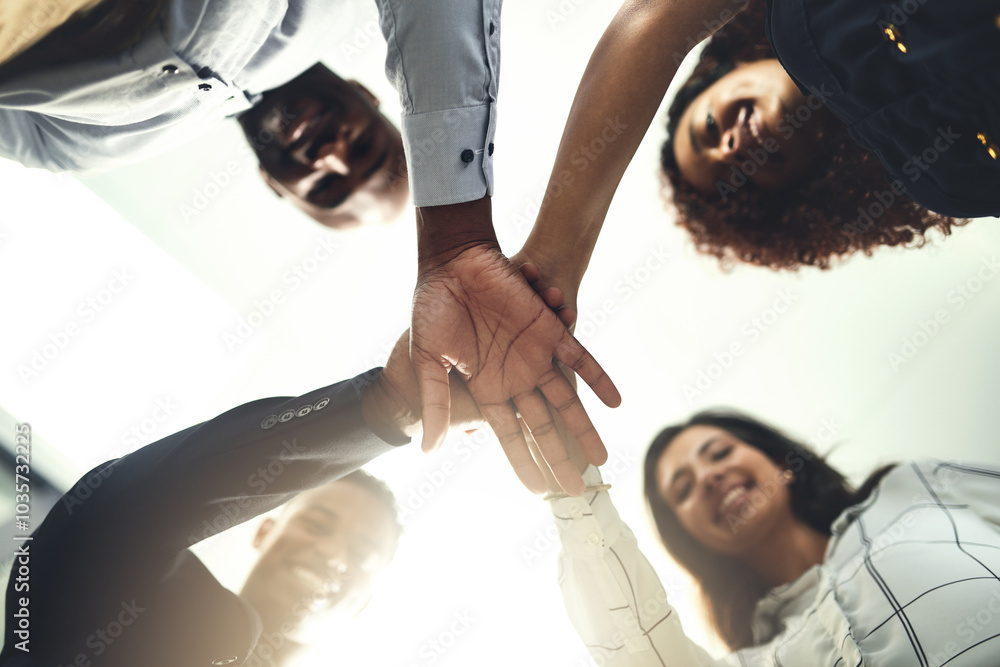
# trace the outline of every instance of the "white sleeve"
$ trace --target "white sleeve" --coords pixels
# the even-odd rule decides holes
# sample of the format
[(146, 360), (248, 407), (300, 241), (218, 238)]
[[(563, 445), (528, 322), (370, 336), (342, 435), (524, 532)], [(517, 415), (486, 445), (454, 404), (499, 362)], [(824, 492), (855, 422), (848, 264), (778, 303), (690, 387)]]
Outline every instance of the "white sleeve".
[[(621, 520), (606, 490), (581, 496), (558, 499), (550, 503), (563, 546), (559, 559), (559, 581), (570, 620), (597, 664), (609, 667), (702, 667), (740, 664), (734, 654), (718, 662), (685, 635), (676, 611), (669, 605), (665, 591), (657, 575), (639, 549), (633, 533)], [(601, 484), (600, 472), (591, 465), (584, 473), (584, 480), (589, 486)]]
[(496, 105), (500, 59), (500, 17), (502, 0), (377, 0), (383, 34), (387, 41), (386, 75), (398, 91), (403, 111), (402, 132), (409, 176), (415, 205), (419, 207), (452, 204), (479, 199), (493, 192), (493, 140), (496, 124)]

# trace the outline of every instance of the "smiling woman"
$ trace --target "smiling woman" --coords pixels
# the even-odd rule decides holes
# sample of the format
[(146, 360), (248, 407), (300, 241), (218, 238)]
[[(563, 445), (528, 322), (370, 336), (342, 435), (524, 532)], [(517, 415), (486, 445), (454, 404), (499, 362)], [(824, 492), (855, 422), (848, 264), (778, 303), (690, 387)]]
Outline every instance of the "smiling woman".
[(617, 667), (701, 667), (908, 664), (983, 667), (993, 666), (1000, 639), (1000, 616), (989, 610), (1000, 594), (1000, 506), (1000, 470), (986, 466), (927, 461), (881, 467), (857, 491), (819, 456), (765, 423), (731, 412), (707, 411), (662, 431), (649, 447), (644, 464), (644, 492), (659, 536), (672, 557), (695, 578), (714, 629), (733, 653), (717, 659), (687, 638), (656, 574), (638, 549), (635, 537), (619, 517), (596, 468), (584, 471), (590, 493), (581, 498), (558, 497), (552, 508), (563, 544), (560, 582), (571, 620), (597, 663)]
[(960, 221), (936, 214), (908, 199), (899, 181), (891, 180), (876, 156), (859, 145), (824, 106), (832, 90), (821, 88), (808, 96), (801, 91), (775, 57), (765, 37), (765, 2), (753, 2), (709, 41), (693, 73), (679, 91), (668, 111), (668, 137), (661, 149), (661, 165), (680, 224), (690, 232), (699, 250), (727, 262), (740, 261), (778, 269), (795, 269), (808, 264), (828, 269), (836, 259), (859, 251), (869, 255), (880, 246), (921, 245), (928, 230), (937, 229), (946, 234)]

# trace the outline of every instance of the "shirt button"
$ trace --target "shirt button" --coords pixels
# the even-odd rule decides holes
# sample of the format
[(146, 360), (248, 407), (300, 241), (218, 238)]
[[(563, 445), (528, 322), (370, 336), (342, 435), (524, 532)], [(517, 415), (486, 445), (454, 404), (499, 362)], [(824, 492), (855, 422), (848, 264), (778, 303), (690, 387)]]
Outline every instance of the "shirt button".
[(199, 84), (198, 89), (202, 91), (210, 91), (212, 88), (211, 84), (205, 83), (201, 83), (203, 84)]
[(219, 666), (228, 665), (236, 662), (238, 658), (234, 655), (231, 655), (218, 658), (212, 661), (212, 666)]
[(493, 22), (491, 21), (489, 25), (489, 35), (493, 35), (495, 31), (495, 26)]
[(462, 162), (467, 163), (471, 163), (474, 158), (474, 151), (470, 149), (466, 149), (462, 151), (460, 158), (461, 157)]
[(163, 73), (168, 74), (175, 74), (179, 71), (177, 66), (171, 64), (167, 64), (162, 69)]
[(601, 539), (599, 535), (595, 533), (589, 533), (586, 538), (587, 543), (592, 546), (596, 546), (601, 543)]
[(492, 156), (494, 152), (494, 145), (491, 141), (488, 146), (488, 156)]

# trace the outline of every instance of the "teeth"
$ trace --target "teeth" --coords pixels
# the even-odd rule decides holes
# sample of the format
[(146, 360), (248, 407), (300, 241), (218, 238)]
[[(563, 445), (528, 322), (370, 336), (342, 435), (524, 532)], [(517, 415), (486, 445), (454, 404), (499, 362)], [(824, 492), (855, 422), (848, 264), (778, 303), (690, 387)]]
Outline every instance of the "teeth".
[(748, 117), (748, 123), (751, 133), (758, 143), (763, 143), (756, 123)]
[(740, 485), (730, 490), (723, 498), (719, 506), (719, 513), (723, 512), (734, 501), (742, 494), (746, 491), (746, 487), (744, 485)]
[(334, 595), (340, 591), (342, 587), (342, 583), (336, 578), (328, 578), (324, 577), (312, 570), (298, 565), (291, 568), (293, 574), (305, 583), (308, 587), (316, 590), (319, 595), (324, 596)]

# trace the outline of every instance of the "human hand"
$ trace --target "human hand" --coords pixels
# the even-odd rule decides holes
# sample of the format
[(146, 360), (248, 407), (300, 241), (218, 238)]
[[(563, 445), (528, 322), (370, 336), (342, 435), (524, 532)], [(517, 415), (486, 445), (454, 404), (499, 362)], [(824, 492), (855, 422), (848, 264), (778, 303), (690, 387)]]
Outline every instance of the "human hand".
[[(393, 442), (403, 437), (414, 437), (421, 429), (421, 410), (419, 384), (409, 358), (409, 329), (398, 338), (381, 373), (365, 390), (362, 399), (362, 409), (367, 423), (374, 433), (388, 442)], [(477, 407), (464, 382), (459, 378), (450, 383), (451, 400), (450, 427), (463, 430), (470, 430), (482, 427), (484, 423)]]
[(547, 486), (528, 449), (515, 412), (515, 406), (533, 434), (543, 458), (562, 488), (569, 493), (580, 493), (585, 486), (553, 422), (550, 405), (560, 414), (588, 460), (598, 466), (607, 459), (607, 452), (572, 386), (554, 365), (553, 357), (563, 362), (588, 383), (605, 404), (613, 407), (621, 403), (618, 391), (593, 357), (573, 338), (559, 318), (534, 291), (514, 265), (491, 244), (468, 246), (420, 276), (415, 290), (410, 354), (420, 386), (424, 420), (424, 451), (438, 448), (446, 432), (450, 414), (449, 371), (453, 369), (466, 379), (470, 392), (487, 422), (491, 425), (519, 479), (530, 489), (541, 493)]
[[(509, 258), (513, 264), (518, 267), (524, 277), (535, 291), (558, 316), (571, 333), (574, 329), (577, 318), (577, 297), (579, 285), (577, 281), (570, 278), (553, 277), (554, 272), (544, 256), (540, 256), (526, 246)], [(575, 385), (575, 378), (570, 378)]]

